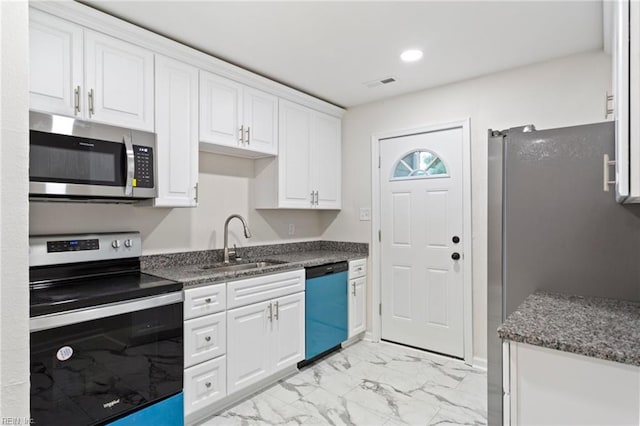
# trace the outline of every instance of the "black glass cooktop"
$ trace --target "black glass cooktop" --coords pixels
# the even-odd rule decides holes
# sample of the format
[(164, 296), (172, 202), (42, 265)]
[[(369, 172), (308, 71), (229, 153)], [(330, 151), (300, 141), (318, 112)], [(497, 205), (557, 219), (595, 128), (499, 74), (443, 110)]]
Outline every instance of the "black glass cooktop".
[(182, 284), (174, 281), (135, 271), (125, 273), (114, 273), (103, 276), (95, 276), (58, 281), (54, 283), (32, 283), (30, 287), (30, 317), (82, 308), (139, 298), (182, 290)]

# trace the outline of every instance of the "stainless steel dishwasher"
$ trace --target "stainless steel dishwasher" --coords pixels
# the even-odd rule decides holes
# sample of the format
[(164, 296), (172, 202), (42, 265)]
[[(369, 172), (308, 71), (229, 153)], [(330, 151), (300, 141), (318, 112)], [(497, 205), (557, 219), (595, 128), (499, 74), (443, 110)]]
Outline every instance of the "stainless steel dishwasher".
[(300, 364), (306, 364), (339, 347), (341, 343), (348, 339), (348, 266), (347, 261), (306, 268), (305, 321), (305, 360)]

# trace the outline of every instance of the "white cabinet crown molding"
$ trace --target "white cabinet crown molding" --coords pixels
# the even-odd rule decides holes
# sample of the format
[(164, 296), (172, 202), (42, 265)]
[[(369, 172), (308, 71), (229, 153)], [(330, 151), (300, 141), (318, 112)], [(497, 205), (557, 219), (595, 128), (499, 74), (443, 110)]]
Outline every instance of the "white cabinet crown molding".
[(104, 33), (152, 51), (175, 59), (238, 82), (306, 106), (336, 117), (342, 117), (345, 109), (259, 75), (175, 41), (107, 14), (91, 7), (72, 1), (36, 1), (29, 3), (31, 7), (86, 27), (92, 30)]

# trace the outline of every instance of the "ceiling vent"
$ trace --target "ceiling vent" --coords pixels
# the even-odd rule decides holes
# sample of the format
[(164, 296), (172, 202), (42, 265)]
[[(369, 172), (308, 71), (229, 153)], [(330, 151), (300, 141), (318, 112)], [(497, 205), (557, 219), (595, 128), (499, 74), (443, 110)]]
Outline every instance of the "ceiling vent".
[(366, 87), (370, 88), (374, 88), (375, 87), (389, 84), (397, 81), (396, 78), (392, 77), (387, 77), (379, 79), (363, 83)]

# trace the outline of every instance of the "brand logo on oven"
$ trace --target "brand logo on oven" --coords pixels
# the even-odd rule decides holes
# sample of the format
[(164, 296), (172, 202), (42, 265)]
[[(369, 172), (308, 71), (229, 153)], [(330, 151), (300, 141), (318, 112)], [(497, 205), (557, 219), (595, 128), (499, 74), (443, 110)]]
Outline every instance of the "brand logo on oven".
[(115, 405), (119, 403), (120, 403), (120, 399), (117, 399), (113, 400), (104, 404), (103, 405), (104, 408), (111, 408)]

